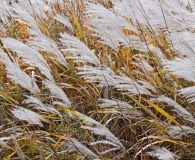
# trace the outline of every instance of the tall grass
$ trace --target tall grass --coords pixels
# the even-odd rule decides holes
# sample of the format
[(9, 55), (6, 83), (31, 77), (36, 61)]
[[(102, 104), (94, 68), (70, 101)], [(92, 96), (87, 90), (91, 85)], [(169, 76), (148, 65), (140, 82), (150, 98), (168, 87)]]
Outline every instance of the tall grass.
[(15, 1), (3, 0), (0, 3), (0, 119), (0, 159), (6, 160), (17, 159), (53, 160), (84, 159), (141, 159), (145, 160), (154, 158), (159, 160), (192, 159), (195, 155), (195, 107), (195, 2), (191, 0), (71, 0), (19, 0)]

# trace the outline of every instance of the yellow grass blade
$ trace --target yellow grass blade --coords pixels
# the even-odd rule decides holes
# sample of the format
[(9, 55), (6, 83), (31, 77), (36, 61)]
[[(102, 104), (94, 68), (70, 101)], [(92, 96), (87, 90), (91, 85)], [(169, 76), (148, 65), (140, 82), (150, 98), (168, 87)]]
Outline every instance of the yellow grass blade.
[(4, 98), (6, 100), (12, 104), (14, 103), (15, 104), (19, 104), (19, 102), (14, 99), (7, 94), (6, 92), (0, 91), (0, 96)]
[(65, 0), (66, 4), (73, 19), (74, 23), (75, 24), (77, 29), (79, 33), (79, 34), (76, 33), (78, 38), (81, 37), (83, 38), (86, 45), (87, 45), (87, 39), (85, 35), (81, 25), (79, 21), (72, 8), (68, 0)]
[(158, 119), (158, 117), (150, 110), (145, 106), (142, 104), (137, 100), (132, 97), (130, 97), (133, 101), (147, 113), (152, 117), (156, 119)]
[(175, 118), (161, 108), (157, 105), (150, 101), (144, 98), (142, 98), (142, 99), (155, 109), (157, 110), (155, 111), (158, 111), (160, 113), (172, 122), (174, 122), (177, 126), (181, 127), (181, 126), (175, 119)]

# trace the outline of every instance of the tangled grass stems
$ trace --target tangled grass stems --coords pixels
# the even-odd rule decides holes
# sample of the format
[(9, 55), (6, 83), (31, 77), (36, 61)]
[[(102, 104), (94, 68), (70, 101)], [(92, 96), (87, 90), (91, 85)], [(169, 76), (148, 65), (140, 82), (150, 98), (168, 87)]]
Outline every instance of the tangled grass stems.
[(19, 0), (15, 1), (4, 0), (0, 2), (0, 107), (0, 159), (39, 159), (43, 160), (52, 159), (106, 159), (148, 159), (155, 158), (160, 160), (191, 159), (195, 156), (194, 126), (195, 120), (194, 116), (195, 92), (194, 88), (195, 80), (195, 22), (194, 18), (195, 10), (195, 2), (191, 0), (163, 0), (159, 1), (149, 0), (95, 0), (45, 0), (41, 1), (29, 0)]

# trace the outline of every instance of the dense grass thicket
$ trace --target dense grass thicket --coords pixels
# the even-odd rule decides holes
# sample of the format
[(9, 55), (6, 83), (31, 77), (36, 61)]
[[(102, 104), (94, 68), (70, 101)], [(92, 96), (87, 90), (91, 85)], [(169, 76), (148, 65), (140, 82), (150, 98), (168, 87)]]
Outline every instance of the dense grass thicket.
[(0, 0), (0, 160), (81, 160), (87, 159), (96, 160), (100, 159), (105, 160), (150, 160), (154, 159), (165, 160), (173, 160), (177, 159), (186, 160), (195, 159), (195, 29), (195, 0), (190, 0)]

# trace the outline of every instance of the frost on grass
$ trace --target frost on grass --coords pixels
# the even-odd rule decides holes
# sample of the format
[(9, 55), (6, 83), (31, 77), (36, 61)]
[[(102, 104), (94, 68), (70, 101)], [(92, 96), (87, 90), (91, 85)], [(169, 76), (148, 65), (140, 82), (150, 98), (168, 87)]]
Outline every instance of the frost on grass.
[(81, 77), (85, 79), (86, 82), (91, 83), (97, 83), (101, 86), (112, 86), (121, 92), (124, 91), (123, 93), (127, 93), (133, 95), (143, 94), (148, 95), (152, 95), (152, 92), (151, 94), (150, 90), (156, 92), (155, 88), (148, 82), (140, 80), (138, 81), (137, 82), (130, 77), (127, 76), (123, 74), (117, 75), (114, 72), (110, 67), (104, 66), (98, 67), (86, 66), (86, 65), (82, 67), (77, 67), (78, 71), (80, 72), (76, 73), (82, 76)]
[(46, 122), (47, 122), (42, 116), (28, 109), (22, 108), (24, 107), (14, 106), (17, 108), (15, 108), (11, 111), (16, 118), (22, 121), (25, 121), (29, 123), (30, 124), (34, 125), (38, 125), (42, 127), (43, 127), (43, 125), (41, 121)]
[(101, 86), (111, 86), (115, 84), (116, 82), (114, 78), (115, 74), (111, 68), (104, 66), (100, 67), (96, 67), (86, 66), (86, 65), (82, 67), (77, 67), (78, 71), (77, 75), (78, 74), (82, 76), (81, 77), (85, 79), (86, 82), (91, 83), (97, 83)]
[[(14, 4), (13, 7), (14, 8), (18, 8), (18, 6), (22, 8), (24, 10), (30, 15), (36, 17), (38, 17), (38, 19), (43, 20), (48, 20), (48, 15), (52, 15), (52, 8), (48, 5), (45, 3), (45, 0), (39, 1), (30, 0), (32, 1), (20, 0), (18, 0), (18, 3)], [(23, 17), (25, 16), (24, 14)]]
[[(134, 16), (133, 13), (128, 17), (123, 16), (123, 14), (118, 14), (115, 11), (116, 8), (112, 9), (108, 9), (103, 6), (99, 4), (86, 3), (86, 11), (87, 19), (89, 19), (89, 21), (86, 25), (90, 30), (94, 32), (94, 36), (98, 38), (100, 42), (109, 46), (116, 51), (118, 51), (119, 47), (125, 47), (129, 48), (129, 47), (146, 53), (151, 52), (155, 53), (160, 59), (164, 59), (164, 56), (160, 49), (147, 40), (143, 40), (139, 36), (135, 36), (140, 34), (139, 33), (134, 25), (133, 25), (126, 20), (128, 18), (130, 22)], [(136, 33), (136, 35), (126, 35), (123, 30), (127, 30), (132, 31)], [(143, 16), (145, 20), (145, 23), (149, 23), (146, 16), (145, 15), (144, 11), (139, 9), (138, 13), (142, 12)], [(125, 14), (132, 8), (131, 7), (127, 10), (121, 11)], [(123, 7), (130, 6), (130, 4), (128, 1), (129, 4)], [(139, 6), (139, 2), (134, 2), (137, 3)], [(157, 16), (156, 19), (160, 19)], [(138, 24), (136, 28), (139, 28)], [(120, 1), (119, 3), (124, 3)]]
[(37, 67), (39, 67), (38, 68), (42, 74), (46, 76), (49, 80), (54, 81), (53, 78), (52, 73), (51, 75), (51, 70), (45, 59), (43, 57), (37, 50), (33, 49), (25, 44), (15, 39), (8, 37), (6, 38), (4, 38), (3, 41), (4, 46), (14, 52), (15, 52), (20, 56), (28, 63), (32, 66)]
[[(147, 0), (147, 4), (145, 0), (134, 0), (128, 1), (130, 0), (116, 1), (118, 0), (114, 1), (114, 9), (117, 15), (120, 15), (126, 18), (131, 19), (132, 19), (133, 24), (138, 27), (137, 23), (141, 24), (141, 26), (155, 32), (155, 34), (161, 34), (161, 31), (165, 28), (170, 31), (168, 32), (173, 32), (177, 33), (184, 30), (188, 27), (188, 28), (193, 29), (194, 27), (194, 18), (193, 20), (194, 13), (186, 9), (183, 5), (184, 5), (184, 1), (180, 2), (176, 0), (171, 1), (165, 0), (159, 1)], [(192, 0), (189, 6), (193, 6), (194, 2)]]
[(121, 101), (116, 99), (112, 100), (108, 99), (98, 99), (102, 102), (98, 105), (100, 108), (106, 108), (115, 107), (119, 106), (117, 107), (125, 107), (131, 109), (133, 108), (131, 105), (126, 102)]
[(171, 33), (168, 38), (171, 42), (173, 44), (173, 48), (171, 48), (179, 53), (178, 57), (179, 56), (181, 58), (185, 56), (185, 57), (190, 58), (195, 58), (194, 52), (195, 54), (195, 33), (193, 33), (189, 31), (185, 31), (181, 32)]
[[(152, 30), (152, 29), (156, 31), (158, 29), (155, 27), (159, 27), (159, 23), (161, 24), (165, 24), (161, 22), (164, 22), (161, 10), (158, 1), (156, 1), (148, 0), (145, 4), (143, 0), (138, 1), (136, 0), (130, 0), (132, 1), (126, 0), (122, 0), (124, 1), (114, 1), (114, 9), (117, 15), (120, 15), (126, 18), (131, 19), (132, 19), (133, 24), (136, 26), (138, 22), (139, 23), (141, 24), (145, 27), (147, 27)], [(143, 9), (142, 7), (143, 5)]]
[(80, 62), (84, 63), (88, 62), (96, 65), (97, 66), (101, 65), (97, 57), (96, 56), (85, 44), (75, 37), (66, 33), (62, 33), (61, 36), (60, 40), (63, 46), (62, 52), (63, 51), (68, 52), (72, 54), (73, 55), (66, 58), (74, 59), (76, 62)]
[(110, 130), (103, 125), (97, 121), (93, 119), (78, 112), (76, 112), (78, 118), (82, 120), (86, 125), (85, 126), (81, 126), (81, 128), (89, 130), (93, 133), (97, 135), (104, 136), (108, 141), (109, 139), (110, 143), (113, 143), (114, 148), (121, 149), (125, 149), (125, 148), (115, 135), (109, 131)]
[(179, 157), (165, 148), (163, 147), (157, 147), (155, 146), (153, 150), (154, 151), (147, 152), (147, 154), (158, 159), (159, 160), (176, 160), (174, 159)]
[(112, 11), (107, 9), (103, 6), (99, 4), (86, 3), (86, 14), (89, 20), (88, 24), (86, 25), (89, 29), (95, 33), (94, 36), (100, 38), (100, 42), (109, 46), (115, 50), (117, 51), (119, 47), (119, 46), (123, 46), (123, 45), (127, 47), (131, 46), (131, 43), (125, 34), (123, 30), (124, 28), (129, 29), (134, 31), (137, 32), (137, 29), (129, 23), (127, 26), (127, 21), (121, 17), (118, 18)]
[(70, 140), (65, 142), (64, 143), (65, 146), (68, 147), (66, 151), (77, 151), (81, 153), (87, 157), (87, 158), (92, 159), (98, 159), (98, 156), (84, 145), (79, 142), (75, 139), (74, 138), (70, 138)]
[[(141, 69), (143, 73), (142, 75), (149, 80), (152, 78), (150, 77), (155, 77), (155, 75), (154, 68), (144, 59), (142, 55), (138, 55), (134, 56), (135, 61), (136, 59), (135, 65)], [(137, 70), (133, 71), (136, 72), (137, 72)]]
[(32, 15), (31, 16), (29, 12), (25, 10), (25, 6), (24, 8), (18, 4), (15, 4), (13, 8), (12, 8), (15, 13), (17, 13), (17, 15), (14, 15), (15, 20), (19, 22), (20, 23), (26, 24), (29, 27), (28, 30), (32, 35), (41, 35), (42, 33), (37, 24), (36, 21)]
[(155, 102), (162, 102), (166, 103), (170, 106), (174, 108), (173, 110), (180, 116), (184, 118), (186, 120), (190, 122), (195, 123), (195, 120), (193, 116), (184, 108), (175, 101), (165, 96), (161, 96), (157, 98), (152, 98), (151, 100)]
[(55, 19), (61, 23), (66, 26), (73, 32), (73, 29), (72, 25), (67, 17), (59, 15), (58, 13), (54, 18)]
[(12, 62), (6, 53), (4, 53), (1, 49), (0, 52), (0, 62), (1, 62), (5, 65), (7, 73), (8, 78), (10, 78), (14, 83), (18, 84), (22, 87), (34, 94), (37, 93), (41, 92), (40, 91), (39, 87), (37, 85), (35, 81), (32, 85), (32, 78), (24, 72), (21, 69), (19, 65), (15, 60), (13, 57), (12, 61), (13, 60)]
[(69, 107), (70, 107), (71, 103), (64, 91), (58, 86), (53, 82), (52, 82), (48, 80), (44, 80), (42, 83), (48, 88), (50, 92), (53, 97), (59, 99), (63, 101), (63, 103), (55, 102), (53, 103), (58, 104), (62, 104), (62, 106)]
[(31, 47), (37, 50), (49, 53), (52, 55), (53, 55), (54, 59), (56, 60), (63, 65), (67, 67), (68, 67), (68, 65), (65, 58), (62, 53), (59, 49), (59, 48), (56, 42), (50, 38), (44, 35), (37, 35), (33, 37), (28, 41), (28, 42)]
[[(4, 49), (7, 51), (8, 55), (1, 53), (1, 61), (5, 66), (7, 72), (7, 76), (15, 83), (28, 90), (33, 94), (41, 93), (34, 79), (23, 72), (19, 65), (11, 55), (12, 54), (24, 62), (28, 63), (30, 67), (34, 67), (38, 68), (43, 76), (43, 83), (46, 87), (43, 92), (47, 94), (50, 90), (50, 98), (54, 98), (54, 102), (50, 99), (54, 105), (70, 107), (70, 101), (64, 92), (54, 81), (49, 66), (38, 51), (43, 52), (48, 62), (53, 65), (52, 69), (58, 72), (62, 71), (63, 66), (55, 67), (56, 61), (67, 67), (79, 67), (74, 72), (79, 75), (91, 85), (101, 92), (102, 87), (108, 89), (111, 93), (109, 99), (100, 99), (100, 107), (108, 117), (105, 124), (112, 124), (114, 118), (122, 117), (130, 120), (135, 114), (134, 102), (128, 102), (128, 96), (132, 96), (136, 99), (140, 100), (142, 95), (148, 99), (153, 98), (152, 101), (162, 103), (166, 103), (166, 109), (174, 112), (179, 121), (184, 119), (183, 123), (190, 123), (182, 128), (175, 126), (171, 126), (162, 122), (160, 116), (158, 120), (149, 120), (150, 123), (156, 122), (149, 134), (157, 133), (157, 137), (161, 132), (157, 127), (162, 125), (161, 130), (167, 130), (170, 138), (176, 138), (180, 139), (187, 134), (194, 134), (194, 127), (190, 128), (190, 124), (195, 123), (193, 115), (193, 106), (190, 111), (184, 102), (182, 106), (175, 101), (167, 97), (155, 96), (169, 93), (169, 97), (173, 97), (174, 93), (169, 90), (174, 80), (175, 90), (179, 87), (179, 94), (184, 98), (176, 100), (181, 103), (185, 97), (192, 107), (195, 100), (195, 87), (189, 87), (188, 84), (193, 84), (195, 80), (194, 68), (195, 54), (195, 20), (194, 16), (195, 6), (195, 0), (92, 0), (75, 1), (67, 0), (16, 0), (0, 0), (0, 34), (4, 37), (10, 35), (28, 43), (22, 45), (16, 40), (8, 38), (2, 39)], [(91, 134), (97, 134), (94, 138), (93, 142), (89, 143), (94, 148), (101, 151), (97, 153), (104, 158), (101, 154), (105, 154), (112, 151), (113, 156), (123, 154), (124, 149), (118, 138), (119, 136), (129, 144), (129, 136), (120, 136), (118, 132), (113, 133), (105, 126), (91, 118), (78, 113), (79, 116), (73, 115), (82, 122), (82, 128), (91, 132)], [(49, 113), (60, 114), (53, 106), (44, 103), (33, 95), (31, 96), (26, 96), (23, 102), (40, 113)], [(73, 139), (69, 141), (73, 149), (79, 151), (88, 158), (96, 159), (98, 156), (80, 143)], [(174, 155), (164, 148), (157, 147), (148, 154), (159, 159), (175, 159)], [(24, 109), (18, 108), (11, 112), (20, 112), (22, 119), (32, 124), (36, 123), (24, 118)], [(151, 143), (147, 141), (142, 148), (147, 148), (154, 144), (163, 145), (167, 145), (158, 141)], [(144, 117), (141, 117), (139, 122), (144, 125), (144, 128), (149, 129), (149, 125), (143, 121)], [(170, 71), (169, 73), (161, 72), (161, 61), (166, 70)], [(177, 145), (174, 151), (185, 156)], [(132, 144), (132, 153), (137, 150), (136, 145)], [(110, 66), (103, 66), (104, 61), (108, 65), (107, 60), (109, 58)], [(170, 73), (172, 73), (182, 80), (172, 77)], [(99, 59), (95, 54), (96, 52), (101, 53)], [(77, 19), (81, 27), (82, 31), (78, 28)], [(137, 122), (133, 121), (133, 126), (137, 127)], [(72, 33), (73, 35), (66, 33), (59, 33), (59, 31)], [(72, 59), (75, 63), (72, 61), (66, 62), (66, 59)], [(149, 115), (143, 115), (147, 120)], [(35, 117), (32, 113), (27, 115)], [(41, 122), (38, 118), (36, 124)], [(185, 138), (183, 142), (190, 141)], [(85, 44), (81, 41), (85, 38)], [(173, 78), (166, 78), (167, 75)], [(74, 103), (81, 103), (76, 100)], [(59, 25), (58, 21), (64, 25)], [(68, 54), (68, 58), (63, 56)], [(13, 88), (8, 88), (9, 92)], [(122, 98), (120, 100), (116, 99), (118, 97)], [(12, 134), (16, 131), (12, 129)], [(140, 103), (145, 103), (141, 100)], [(190, 81), (189, 83), (184, 80)]]
[(164, 68), (170, 71), (174, 74), (178, 76), (180, 78), (182, 78), (192, 82), (195, 81), (195, 65), (194, 60), (195, 62), (195, 57), (191, 58), (176, 58), (175, 61), (173, 61), (167, 60), (163, 62), (164, 66)]
[(113, 113), (116, 113), (128, 116), (130, 115), (133, 116), (140, 116), (143, 114), (137, 110), (138, 109), (133, 108), (133, 106), (124, 101), (121, 101), (117, 99), (100, 99), (98, 100), (102, 102), (98, 105), (98, 106), (103, 109), (107, 109), (109, 108), (109, 112), (112, 112), (110, 109), (113, 108), (113, 109)]
[[(140, 80), (139, 83), (134, 80), (132, 80), (134, 79), (123, 74), (120, 75), (115, 77), (116, 83), (114, 86), (120, 91), (125, 91), (125, 93), (133, 95), (145, 94), (146, 95), (151, 95), (153, 94), (149, 91), (150, 89), (153, 90), (153, 86), (148, 82), (145, 82)], [(143, 84), (145, 85), (142, 85)]]
[(35, 97), (31, 96), (24, 96), (27, 98), (22, 102), (29, 105), (28, 106), (34, 107), (34, 108), (38, 110), (45, 111), (47, 113), (55, 113), (59, 115), (60, 115), (59, 111), (54, 108), (53, 106), (44, 104), (41, 100)]
[(178, 139), (181, 140), (182, 138), (182, 136), (184, 136), (188, 134), (195, 134), (195, 129), (192, 128), (188, 126), (182, 125), (184, 126), (178, 127), (180, 126), (170, 126), (168, 129), (168, 133), (170, 137), (174, 139)]
[[(9, 25), (10, 27), (11, 22), (10, 24), (9, 18), (11, 17), (12, 13), (10, 6), (9, 6), (7, 1), (5, 1), (1, 0), (0, 3), (0, 21), (1, 19), (2, 23), (0, 23), (0, 30), (2, 31), (6, 31), (6, 29)], [(5, 24), (7, 25), (4, 25)]]
[(192, 103), (195, 102), (195, 86), (191, 87), (187, 87), (180, 90), (179, 89), (179, 94), (186, 98), (188, 98), (186, 99), (190, 102), (188, 103)]
[(119, 146), (112, 142), (107, 140), (98, 140), (100, 141), (92, 142), (90, 144), (91, 146), (99, 144), (102, 144), (112, 146), (111, 148), (110, 146), (110, 148), (103, 151), (101, 151), (102, 156), (104, 154), (106, 154), (113, 151), (119, 150), (121, 148)]

